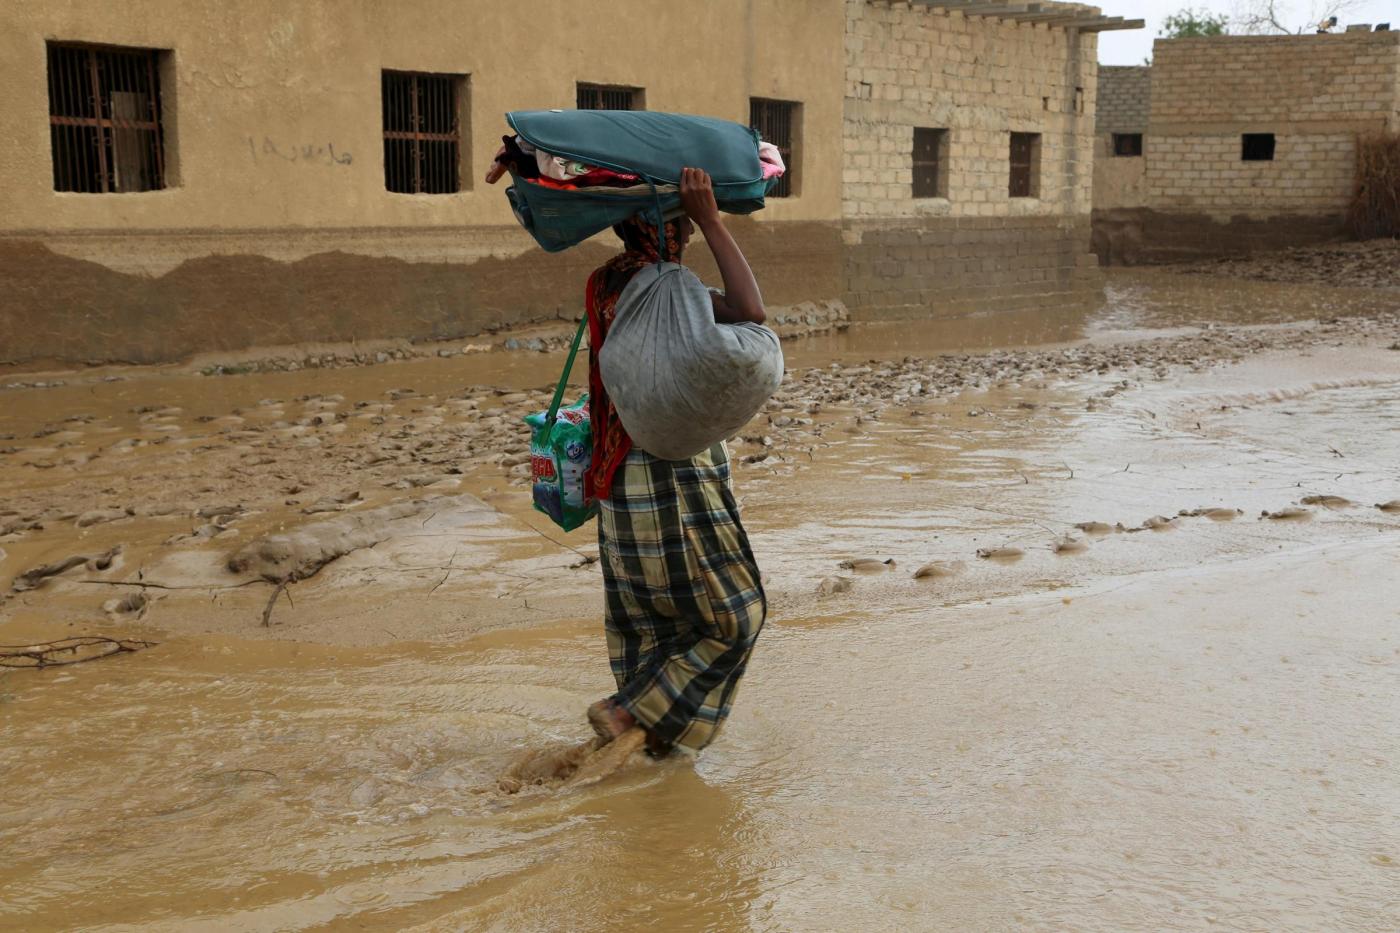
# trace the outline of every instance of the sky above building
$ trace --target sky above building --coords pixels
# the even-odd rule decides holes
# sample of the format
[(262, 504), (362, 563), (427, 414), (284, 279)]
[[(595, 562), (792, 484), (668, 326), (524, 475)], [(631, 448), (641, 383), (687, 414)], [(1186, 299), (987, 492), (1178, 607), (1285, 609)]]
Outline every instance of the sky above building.
[[(1163, 19), (1184, 8), (1205, 9), (1216, 14), (1232, 15), (1243, 5), (1235, 0), (1217, 0), (1205, 2), (1188, 0), (1098, 0), (1105, 14), (1147, 20), (1146, 28), (1139, 30), (1101, 33), (1099, 41), (1099, 62), (1108, 65), (1140, 65), (1151, 55), (1152, 42), (1161, 32)], [(1395, 0), (1367, 0), (1349, 7), (1348, 12), (1339, 16), (1340, 24), (1392, 22), (1393, 28), (1400, 29), (1400, 3)], [(1287, 10), (1287, 22), (1296, 26), (1315, 21), (1327, 4), (1303, 1), (1279, 4), (1280, 8)]]

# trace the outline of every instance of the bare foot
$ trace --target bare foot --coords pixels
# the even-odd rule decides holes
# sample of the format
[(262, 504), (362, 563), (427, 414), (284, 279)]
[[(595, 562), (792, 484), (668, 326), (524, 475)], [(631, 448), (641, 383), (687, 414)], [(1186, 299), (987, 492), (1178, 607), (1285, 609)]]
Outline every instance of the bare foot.
[(639, 727), (633, 727), (616, 736), (614, 740), (586, 758), (565, 784), (571, 788), (593, 784), (611, 775), (619, 770), (630, 760), (634, 753), (643, 748), (646, 743), (646, 733)]
[(609, 698), (593, 703), (587, 710), (588, 721), (598, 736), (606, 742), (610, 742), (637, 724), (635, 718), (624, 708)]

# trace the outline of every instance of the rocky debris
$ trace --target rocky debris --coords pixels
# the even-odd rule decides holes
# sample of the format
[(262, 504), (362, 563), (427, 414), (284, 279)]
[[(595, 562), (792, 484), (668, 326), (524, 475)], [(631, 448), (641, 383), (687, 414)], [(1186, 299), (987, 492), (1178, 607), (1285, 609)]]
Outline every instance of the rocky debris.
[(329, 520), (309, 523), (291, 532), (270, 535), (256, 539), (230, 557), (226, 567), (235, 574), (250, 574), (273, 583), (283, 583), (306, 579), (337, 558), (357, 549), (373, 546), (391, 535), (389, 524), (395, 520), (418, 514), (427, 506), (427, 499), (394, 504)]
[(1400, 289), (1400, 240), (1379, 239), (1367, 241), (1316, 247), (1298, 248), (1178, 267), (1187, 273), (1217, 275), (1271, 282), (1310, 284), (1358, 288)]

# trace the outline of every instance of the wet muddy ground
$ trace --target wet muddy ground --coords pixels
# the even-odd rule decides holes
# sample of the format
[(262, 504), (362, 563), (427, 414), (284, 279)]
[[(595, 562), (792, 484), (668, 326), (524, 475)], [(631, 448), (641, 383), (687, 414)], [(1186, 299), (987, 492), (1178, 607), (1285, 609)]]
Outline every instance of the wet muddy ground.
[(636, 762), (587, 787), (550, 778), (505, 794), (500, 778), (525, 759), (563, 762), (586, 733), (581, 709), (609, 688), (592, 526), (567, 536), (528, 508), (521, 415), (543, 407), (559, 354), (490, 352), (335, 369), (211, 376), (185, 370), (71, 372), (0, 393), (0, 644), (85, 634), (158, 642), (133, 654), (53, 670), (0, 672), (4, 851), (24, 853), (0, 869), (0, 924), (29, 929), (575, 928), (811, 929), (823, 927), (1393, 929), (1400, 918), (1396, 680), (1400, 664), (1400, 380), (1400, 306), (1387, 290), (1278, 285), (1156, 270), (1113, 274), (1103, 307), (932, 323), (863, 325), (786, 344), (790, 375), (771, 407), (733, 442), (737, 486), (773, 608), (727, 734), (698, 761)]

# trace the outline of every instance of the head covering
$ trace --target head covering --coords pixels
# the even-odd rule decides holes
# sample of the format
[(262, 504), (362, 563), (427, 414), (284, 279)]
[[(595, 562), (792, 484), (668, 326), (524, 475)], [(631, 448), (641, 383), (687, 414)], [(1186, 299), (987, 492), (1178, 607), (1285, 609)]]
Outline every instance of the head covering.
[(632, 448), (631, 438), (627, 435), (602, 383), (598, 356), (614, 319), (617, 301), (635, 274), (645, 266), (663, 261), (680, 262), (683, 248), (679, 221), (666, 221), (664, 245), (656, 227), (638, 215), (612, 228), (623, 242), (625, 249), (593, 272), (588, 281), (586, 292), (586, 309), (589, 320), (590, 348), (589, 405), (594, 448), (590, 466), (585, 478), (585, 496), (590, 499), (605, 499), (609, 497), (613, 476)]

